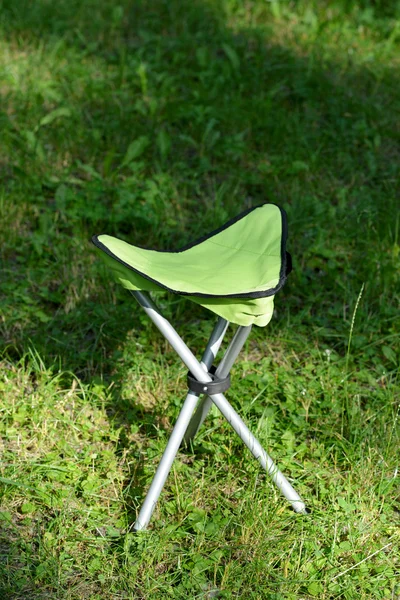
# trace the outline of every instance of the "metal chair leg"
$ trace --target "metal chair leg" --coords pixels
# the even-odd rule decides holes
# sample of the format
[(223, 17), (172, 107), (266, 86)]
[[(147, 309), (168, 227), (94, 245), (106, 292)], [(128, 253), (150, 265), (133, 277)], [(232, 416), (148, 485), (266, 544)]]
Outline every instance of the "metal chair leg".
[[(182, 440), (197, 403), (198, 399), (198, 395), (192, 393), (188, 393), (162, 457), (145, 498), (134, 526), (134, 530), (141, 530), (146, 528), (150, 520), (156, 504), (161, 493)], [(217, 354), (228, 326), (228, 322), (222, 318), (217, 321), (203, 355), (201, 364), (206, 372), (210, 368)]]
[[(216, 376), (222, 379), (227, 377), (235, 361), (251, 331), (251, 326), (246, 327), (239, 327), (236, 332), (223, 358), (216, 371)], [(200, 400), (195, 412), (190, 422), (184, 437), (183, 441), (185, 445), (188, 445), (194, 438), (204, 421), (212, 405), (212, 399), (208, 396), (203, 396)], [(212, 365), (208, 365), (208, 369)]]
[[(288, 481), (275, 465), (273, 461), (247, 427), (241, 418), (231, 406), (223, 394), (213, 394), (211, 399), (242, 440), (269, 475), (296, 512), (305, 514), (307, 510), (303, 501)], [(151, 319), (175, 350), (187, 367), (198, 381), (205, 384), (213, 382), (211, 376), (204, 370), (204, 366), (198, 361), (177, 333), (173, 327), (161, 314), (150, 298), (142, 292), (136, 291), (133, 294)], [(243, 328), (242, 333), (238, 334), (238, 339), (235, 345), (235, 351), (232, 349), (228, 356), (233, 357), (239, 345), (239, 341), (246, 333)], [(188, 417), (185, 426), (186, 430), (190, 417)], [(183, 430), (180, 442), (185, 432)], [(139, 523), (137, 528), (141, 528)]]
[(295, 512), (299, 513), (306, 514), (307, 510), (305, 504), (289, 482), (278, 468), (270, 457), (233, 408), (223, 394), (218, 394), (210, 397), (228, 422), (253, 455), (270, 476), (277, 487), (292, 506)]
[(163, 488), (180, 445), (197, 402), (198, 398), (195, 394), (189, 393), (186, 398), (167, 445), (146, 496), (134, 526), (134, 530), (141, 530), (146, 528), (150, 520), (156, 504)]

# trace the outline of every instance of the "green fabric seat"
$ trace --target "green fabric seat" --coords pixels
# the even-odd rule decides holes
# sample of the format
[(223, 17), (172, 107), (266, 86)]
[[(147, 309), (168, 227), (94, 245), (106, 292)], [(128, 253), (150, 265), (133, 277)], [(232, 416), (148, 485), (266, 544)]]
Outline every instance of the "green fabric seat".
[(205, 307), (227, 320), (242, 326), (255, 325), (266, 326), (272, 317), (274, 295), (284, 284), (290, 268), (290, 256), (286, 251), (287, 226), (285, 211), (273, 204), (264, 204), (244, 212), (215, 231), (183, 248), (170, 252), (142, 248), (105, 234), (94, 236), (92, 241), (103, 253), (103, 257), (118, 281), (127, 289), (155, 292), (165, 290), (184, 296)]

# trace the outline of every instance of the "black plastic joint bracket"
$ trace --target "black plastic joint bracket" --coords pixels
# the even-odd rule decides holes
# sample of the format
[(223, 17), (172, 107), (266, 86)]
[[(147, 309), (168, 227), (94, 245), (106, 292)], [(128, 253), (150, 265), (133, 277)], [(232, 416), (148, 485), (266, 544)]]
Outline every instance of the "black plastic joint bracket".
[(211, 376), (212, 380), (211, 382), (203, 383), (194, 378), (190, 370), (187, 375), (187, 379), (188, 387), (190, 391), (196, 394), (206, 394), (210, 396), (216, 394), (225, 392), (230, 387), (231, 383), (229, 373), (226, 378), (221, 379), (215, 376), (216, 367), (212, 366), (207, 373)]

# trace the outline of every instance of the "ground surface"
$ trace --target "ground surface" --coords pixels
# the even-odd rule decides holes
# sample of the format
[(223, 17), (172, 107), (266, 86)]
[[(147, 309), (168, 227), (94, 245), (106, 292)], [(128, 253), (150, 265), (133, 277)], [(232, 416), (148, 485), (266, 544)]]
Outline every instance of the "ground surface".
[[(400, 30), (396, 2), (173, 0), (168, 2), (3, 0), (0, 13), (1, 135), (0, 251), (1, 255), (0, 326), (4, 349), (0, 364), (1, 430), (0, 597), (6, 599), (77, 599), (240, 598), (276, 600), (400, 598), (399, 555), (399, 195)], [(111, 284), (89, 240), (93, 233), (107, 232), (143, 245), (174, 249), (243, 210), (268, 199), (283, 206), (288, 214), (294, 270), (286, 287), (276, 298), (276, 313), (269, 327), (255, 330), (234, 370), (230, 399), (295, 484), (313, 512), (302, 518), (292, 513), (219, 415), (211, 414), (191, 452), (179, 454), (149, 531), (136, 537), (130, 528), (176, 416), (185, 390), (185, 369), (123, 289)], [(158, 301), (196, 352), (204, 345), (214, 320), (201, 308), (162, 294)]]

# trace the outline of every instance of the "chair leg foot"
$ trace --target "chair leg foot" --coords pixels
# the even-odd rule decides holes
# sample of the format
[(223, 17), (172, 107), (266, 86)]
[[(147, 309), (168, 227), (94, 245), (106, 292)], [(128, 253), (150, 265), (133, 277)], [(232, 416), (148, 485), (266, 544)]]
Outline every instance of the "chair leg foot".
[(191, 418), (198, 399), (196, 395), (189, 393), (186, 398), (169, 440), (144, 501), (134, 526), (135, 531), (146, 529), (171, 468), (174, 459), (177, 453), (188, 425)]
[[(161, 314), (151, 299), (145, 293), (138, 291), (132, 292), (153, 322), (169, 342), (192, 374), (199, 382), (207, 384), (213, 382), (208, 370), (209, 366), (208, 359), (212, 360), (218, 350), (228, 323), (222, 319), (218, 322), (207, 347), (207, 360), (202, 364), (198, 361), (172, 326)], [(307, 510), (303, 501), (288, 481), (280, 471), (247, 427), (241, 418), (231, 406), (223, 394), (213, 394), (210, 398), (255, 457), (270, 476), (275, 484), (297, 513), (307, 514)], [(163, 457), (139, 515), (135, 526), (136, 530), (146, 528), (173, 461), (187, 429), (197, 401), (197, 396), (189, 393)], [(220, 377), (227, 376), (250, 331), (250, 327), (239, 327), (216, 373)], [(190, 406), (190, 411), (185, 409)]]
[(260, 443), (251, 432), (238, 414), (229, 403), (223, 394), (217, 394), (210, 397), (225, 418), (237, 434), (260, 464), (268, 473), (277, 487), (293, 508), (296, 513), (307, 514), (307, 510), (303, 501), (286, 478), (263, 448)]

